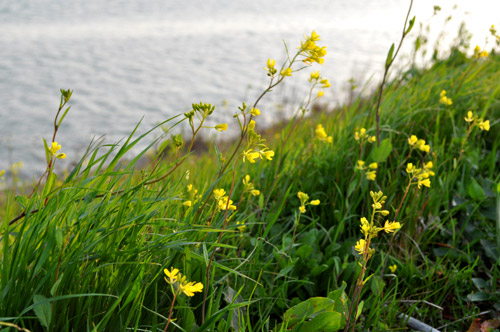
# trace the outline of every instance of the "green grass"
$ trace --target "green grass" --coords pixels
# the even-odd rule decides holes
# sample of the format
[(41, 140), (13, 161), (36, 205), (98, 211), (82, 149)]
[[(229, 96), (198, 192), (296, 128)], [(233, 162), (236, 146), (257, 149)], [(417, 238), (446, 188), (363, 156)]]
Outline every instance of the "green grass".
[[(173, 295), (164, 279), (163, 268), (176, 267), (190, 280), (202, 282), (207, 292), (205, 319), (202, 323), (203, 292), (190, 298), (181, 294), (176, 301), (169, 330), (220, 331), (260, 331), (279, 330), (286, 310), (312, 297), (326, 297), (346, 282), (346, 295), (351, 298), (360, 269), (354, 246), (361, 236), (359, 218), (371, 214), (370, 191), (382, 190), (388, 197), (385, 207), (393, 219), (407, 187), (406, 162), (433, 161), (435, 174), (430, 188), (411, 186), (397, 218), (403, 225), (391, 244), (391, 235), (382, 232), (374, 241), (375, 254), (368, 264), (367, 275), (372, 275), (362, 290), (363, 309), (357, 324), (358, 331), (385, 331), (405, 328), (405, 322), (395, 318), (403, 312), (436, 328), (465, 331), (479, 312), (493, 310), (480, 318), (491, 318), (500, 310), (499, 257), (500, 247), (499, 174), (500, 57), (494, 54), (482, 60), (468, 58), (455, 48), (447, 59), (435, 61), (427, 70), (412, 68), (396, 75), (387, 85), (381, 107), (381, 139), (391, 143), (386, 155), (367, 142), (362, 153), (353, 132), (364, 126), (370, 135), (375, 135), (374, 111), (377, 97), (358, 98), (352, 105), (297, 120), (297, 125), (276, 128), (268, 145), (277, 152), (272, 162), (242, 163), (240, 157), (218, 177), (220, 159), (213, 153), (189, 155), (182, 165), (175, 156), (175, 148), (167, 149), (169, 155), (158, 154), (146, 168), (135, 167), (141, 155), (152, 153), (166, 138), (156, 140), (136, 157), (128, 151), (140, 140), (152, 140), (150, 131), (138, 136), (136, 129), (124, 143), (109, 145), (91, 145), (76, 167), (58, 185), (27, 198), (10, 190), (1, 194), (2, 236), (0, 252), (0, 320), (33, 331), (164, 331)], [(217, 211), (211, 195), (214, 188), (224, 188), (229, 192), (232, 185), (236, 212)], [(469, 109), (492, 123), (489, 133), (475, 129), (460, 152), (468, 128), (464, 119)], [(321, 201), (320, 206), (308, 206), (294, 231), (300, 204), (297, 194), (300, 190)], [(368, 163), (378, 161), (376, 181), (368, 181), (355, 167), (360, 157)], [(431, 152), (410, 151), (408, 139), (413, 133), (431, 145)], [(320, 123), (333, 138), (333, 144), (314, 141), (314, 128)], [(261, 196), (242, 195), (244, 175), (248, 174)], [(452, 107), (439, 104), (439, 95), (443, 89), (453, 101)], [(8, 222), (25, 210), (27, 215), (10, 226)], [(280, 142), (292, 127), (294, 131), (284, 146)], [(171, 127), (182, 118), (169, 119), (162, 125)], [(199, 198), (185, 188), (191, 183), (198, 191)], [(221, 155), (229, 159), (231, 147), (224, 148)], [(383, 266), (397, 264), (394, 275)], [(245, 222), (246, 229), (240, 233), (237, 222)], [(181, 204), (188, 199), (194, 201), (190, 208)]]

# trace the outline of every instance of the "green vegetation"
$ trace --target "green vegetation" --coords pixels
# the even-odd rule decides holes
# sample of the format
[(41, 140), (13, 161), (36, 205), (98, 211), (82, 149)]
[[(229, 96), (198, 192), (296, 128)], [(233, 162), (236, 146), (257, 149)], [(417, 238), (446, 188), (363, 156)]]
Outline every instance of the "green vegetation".
[[(54, 174), (53, 162), (65, 157), (55, 139), (71, 97), (71, 91), (63, 89), (52, 140), (45, 144), (47, 171), (28, 194), (10, 184), (0, 197), (2, 223), (0, 251), (0, 325), (7, 331), (338, 331), (388, 331), (406, 328), (406, 319), (397, 318), (402, 313), (439, 329), (465, 331), (477, 317), (479, 323), (498, 316), (500, 309), (500, 133), (495, 128), (500, 117), (500, 56), (476, 50), (469, 58), (462, 44), (452, 48), (446, 60), (435, 59), (429, 69), (410, 68), (399, 73), (386, 84), (380, 108), (380, 141), (375, 140), (378, 94), (327, 113), (307, 114), (318, 87), (328, 88), (329, 82), (314, 71), (310, 75), (311, 92), (288, 125), (275, 129), (272, 141), (266, 141), (255, 131), (259, 113), (257, 102), (272, 88), (304, 66), (322, 62), (324, 49), (316, 44), (320, 37), (313, 32), (278, 70), (273, 59), (266, 62), (271, 84), (253, 106), (242, 105), (236, 118), (242, 132), (232, 146), (221, 149), (213, 143), (213, 153), (192, 155), (196, 135), (215, 108), (207, 104), (193, 104), (193, 111), (161, 123), (167, 134), (158, 138), (135, 157), (129, 152), (140, 140), (150, 140), (152, 130), (139, 135), (136, 127), (126, 141), (111, 145), (91, 144), (74, 169), (64, 176)], [(189, 122), (193, 137), (188, 145), (169, 132), (181, 121)], [(152, 158), (146, 167), (138, 168), (139, 158)], [(225, 130), (223, 123), (214, 129)]]

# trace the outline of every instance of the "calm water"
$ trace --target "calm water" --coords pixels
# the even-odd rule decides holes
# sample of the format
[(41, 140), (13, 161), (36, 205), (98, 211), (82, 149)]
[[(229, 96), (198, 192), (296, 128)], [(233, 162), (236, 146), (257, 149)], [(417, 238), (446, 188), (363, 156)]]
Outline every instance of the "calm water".
[[(378, 77), (389, 46), (399, 38), (408, 2), (400, 0), (318, 0), (313, 3), (298, 0), (204, 1), (127, 0), (119, 1), (82, 0), (0, 0), (0, 170), (21, 159), (25, 164), (23, 174), (29, 176), (45, 167), (42, 137), (51, 140), (52, 122), (58, 105), (60, 88), (74, 89), (72, 108), (56, 138), (71, 159), (76, 159), (92, 137), (106, 135), (105, 142), (114, 142), (128, 134), (142, 117), (141, 129), (145, 130), (173, 115), (188, 110), (193, 102), (204, 101), (218, 105), (213, 122), (231, 122), (231, 116), (242, 101), (251, 102), (267, 82), (264, 68), (267, 58), (284, 59), (283, 40), (293, 51), (303, 36), (315, 29), (322, 37), (321, 45), (329, 47), (326, 62), (320, 69), (324, 76), (329, 78), (333, 85), (323, 99), (332, 104), (341, 102), (345, 83), (351, 77), (366, 80), (373, 74)], [(433, 32), (441, 31), (443, 18), (452, 13), (455, 19), (446, 28), (453, 37), (460, 19), (465, 18), (477, 44), (483, 45), (491, 23), (500, 26), (500, 18), (494, 15), (500, 11), (499, 0), (458, 1), (458, 11), (447, 10), (456, 2), (417, 0), (412, 15), (417, 15), (417, 20), (432, 24)], [(261, 105), (262, 122), (269, 123), (278, 116), (275, 105), (284, 101), (299, 102), (305, 86), (305, 73), (292, 76), (291, 81)], [(435, 3), (444, 8), (439, 17), (431, 19)]]

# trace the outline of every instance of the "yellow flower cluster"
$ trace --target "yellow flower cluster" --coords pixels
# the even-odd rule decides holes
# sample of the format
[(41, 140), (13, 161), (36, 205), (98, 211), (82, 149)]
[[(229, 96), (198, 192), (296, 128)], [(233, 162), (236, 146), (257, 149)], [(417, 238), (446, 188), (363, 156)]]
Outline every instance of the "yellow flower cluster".
[(419, 150), (424, 152), (429, 153), (430, 149), (430, 145), (426, 145), (426, 141), (422, 139), (417, 139), (419, 138), (415, 135), (411, 135), (409, 139), (408, 137), (408, 142), (412, 149), (419, 149)]
[(320, 204), (320, 200), (316, 199), (309, 202), (309, 198), (308, 194), (299, 191), (297, 195), (300, 200), (301, 204), (301, 205), (299, 208), (300, 213), (304, 213), (306, 212), (306, 208), (304, 208), (308, 205), (311, 205), (316, 206)]
[(267, 62), (267, 67), (265, 67), (265, 70), (268, 71), (268, 76), (272, 76), (276, 74), (277, 72), (277, 70), (275, 68), (276, 61), (274, 60), (268, 59)]
[(190, 297), (194, 296), (194, 292), (202, 292), (203, 288), (203, 284), (200, 282), (188, 282), (185, 276), (181, 275), (178, 269), (174, 268), (171, 268), (171, 271), (165, 268), (164, 272), (166, 276), (164, 278), (167, 283), (171, 285), (174, 294), (179, 295), (181, 292)]
[(183, 206), (188, 207), (188, 208), (192, 206), (195, 201), (200, 198), (201, 198), (201, 195), (197, 195), (198, 191), (192, 184), (189, 184), (187, 187), (187, 194), (188, 198), (182, 204)]
[(432, 170), (433, 166), (433, 161), (428, 161), (430, 162), (425, 163), (423, 167), (421, 168), (416, 167), (413, 163), (408, 163), (406, 168), (406, 172), (409, 176), (410, 184), (416, 184), (420, 190), (421, 186), (430, 187), (431, 183), (429, 177), (436, 175)]
[(474, 115), (472, 111), (468, 111), (467, 115), (468, 116), (464, 118), (466, 122), (470, 123), (471, 126), (478, 126), (481, 130), (488, 131), (489, 131), (490, 127), (490, 123), (489, 120), (480, 119), (476, 116)]
[(221, 189), (216, 189), (213, 191), (214, 199), (216, 200), (217, 204), (217, 209), (220, 210), (236, 210), (237, 207), (234, 205), (232, 199), (231, 201), (227, 195), (226, 197), (226, 192), (224, 189), (220, 188)]
[(368, 165), (362, 160), (358, 160), (355, 169), (358, 170), (365, 172), (366, 179), (372, 181), (376, 180), (376, 169), (378, 168), (378, 164), (375, 162), (371, 163)]
[(333, 142), (333, 140), (332, 136), (328, 136), (324, 128), (321, 124), (319, 124), (316, 126), (315, 133), (315, 139), (316, 139), (322, 142), (331, 143)]
[(260, 195), (260, 191), (256, 189), (255, 188), (254, 184), (250, 182), (250, 175), (247, 174), (243, 180), (242, 180), (244, 188), (243, 191), (242, 195), (248, 192), (249, 193), (253, 196), (257, 196)]
[(66, 158), (66, 154), (64, 153), (56, 153), (61, 149), (61, 145), (60, 145), (56, 142), (52, 142), (51, 146), (48, 149), (48, 150), (51, 155), (55, 155), (56, 158), (60, 159), (64, 159)]
[[(247, 130), (247, 148), (242, 152), (243, 163), (247, 160), (251, 163), (255, 163), (257, 159), (266, 159), (271, 161), (275, 154), (274, 151), (268, 149), (268, 148), (265, 144), (265, 139), (262, 139), (260, 135), (256, 133), (255, 128), (255, 121), (251, 120), (248, 125)], [(254, 148), (258, 148), (258, 150), (254, 150)]]
[[(321, 88), (327, 88), (331, 87), (329, 80), (321, 77), (319, 71), (315, 71), (310, 74), (310, 78), (308, 79), (313, 85), (314, 86), (318, 84), (322, 85), (321, 86)], [(319, 92), (318, 90), (317, 98), (318, 98), (324, 95), (324, 90), (320, 90)]]
[(236, 227), (238, 228), (238, 230), (242, 233), (246, 230), (246, 226), (247, 227), (243, 221), (238, 221), (237, 220), (236, 225), (240, 225)]
[(446, 96), (446, 91), (444, 90), (443, 89), (440, 93), (440, 103), (444, 104), (445, 105), (449, 106), (453, 104), (452, 100)]
[(366, 141), (368, 141), (370, 143), (372, 143), (376, 141), (376, 138), (377, 137), (368, 135), (365, 128), (361, 128), (358, 132), (358, 130), (355, 131), (354, 136), (355, 140), (360, 142), (360, 144), (362, 144)]
[(305, 36), (306, 41), (302, 42), (300, 48), (302, 56), (304, 56), (303, 62), (307, 64), (311, 64), (315, 62), (322, 64), (324, 63), (324, 56), (327, 54), (326, 47), (316, 46), (316, 42), (320, 40), (320, 36), (313, 30), (310, 36)]
[[(488, 51), (484, 50), (480, 50), (482, 49), (477, 45), (474, 50), (474, 57), (477, 58), (481, 58), (488, 57)], [(491, 29), (490, 30), (491, 32)]]
[(376, 237), (380, 231), (384, 231), (387, 233), (392, 233), (401, 228), (401, 224), (399, 222), (386, 220), (383, 227), (376, 226), (374, 220), (376, 215), (380, 214), (385, 217), (390, 214), (388, 210), (383, 210), (383, 206), (387, 197), (381, 191), (377, 192), (369, 191), (373, 201), (371, 221), (364, 217), (360, 218), (361, 227), (361, 231), (364, 237), (358, 241), (354, 249), (367, 260), (372, 256), (375, 251), (374, 249), (370, 247), (371, 240)]

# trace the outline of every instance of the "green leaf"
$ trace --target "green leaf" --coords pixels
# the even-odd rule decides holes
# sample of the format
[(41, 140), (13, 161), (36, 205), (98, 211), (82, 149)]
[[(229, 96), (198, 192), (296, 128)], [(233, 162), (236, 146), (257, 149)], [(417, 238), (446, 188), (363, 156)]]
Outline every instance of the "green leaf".
[(51, 316), (52, 308), (50, 302), (51, 301), (47, 301), (47, 298), (42, 295), (38, 294), (35, 294), (34, 297), (33, 302), (34, 300), (34, 305), (33, 309), (42, 326), (46, 327), (48, 330), (51, 320)]
[[(284, 320), (287, 322), (289, 327), (295, 326), (300, 323), (302, 324), (307, 321), (311, 321), (312, 320), (322, 313), (327, 312), (331, 313), (335, 312), (335, 301), (331, 299), (322, 297), (313, 297), (300, 303), (289, 309), (285, 312), (284, 316)], [(338, 328), (340, 328), (341, 315), (338, 312), (338, 324), (336, 319), (332, 327), (333, 328), (338, 325)], [(306, 330), (296, 330), (299, 331), (308, 331)], [(335, 328), (331, 331), (336, 331)], [(319, 320), (322, 321), (323, 317)]]
[(304, 322), (296, 326), (292, 331), (297, 332), (318, 332), (337, 331), (341, 329), (341, 314), (337, 312), (322, 312), (312, 319)]
[(405, 35), (409, 33), (412, 29), (414, 25), (416, 17), (415, 15), (411, 20), (410, 19), (409, 25), (406, 31), (405, 30)]
[(43, 141), (45, 150), (46, 160), (47, 164), (49, 164), (50, 160), (50, 153), (48, 145), (45, 139), (43, 138), (42, 137)]
[(382, 140), (380, 146), (375, 146), (372, 151), (371, 154), (371, 159), (376, 162), (378, 163), (383, 162), (387, 159), (389, 155), (392, 150), (392, 145), (391, 141), (388, 137), (387, 139)]
[(26, 206), (28, 202), (28, 198), (24, 195), (17, 195), (15, 198), (15, 200), (21, 207), (24, 211), (26, 208)]
[(478, 293), (474, 293), (467, 295), (467, 299), (470, 301), (475, 302), (486, 301), (490, 300), (491, 296), (492, 295), (482, 292), (476, 292)]
[(385, 68), (387, 69), (389, 68), (391, 64), (393, 59), (393, 55), (395, 46), (394, 43), (393, 43), (388, 53), (385, 64)]
[(469, 183), (467, 187), (467, 191), (470, 197), (476, 201), (480, 201), (484, 199), (484, 192), (482, 188), (477, 181), (473, 178), (471, 178)]

